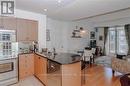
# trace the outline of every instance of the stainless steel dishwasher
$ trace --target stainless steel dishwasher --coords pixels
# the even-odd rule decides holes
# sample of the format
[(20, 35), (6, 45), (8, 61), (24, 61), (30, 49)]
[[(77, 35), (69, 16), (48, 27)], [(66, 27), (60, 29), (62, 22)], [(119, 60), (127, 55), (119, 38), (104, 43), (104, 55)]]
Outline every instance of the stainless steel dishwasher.
[[(54, 61), (48, 60), (47, 74), (48, 84), (48, 86), (61, 86), (62, 84), (62, 79), (61, 66), (60, 64)], [(53, 84), (52, 85), (52, 83), (53, 83)]]

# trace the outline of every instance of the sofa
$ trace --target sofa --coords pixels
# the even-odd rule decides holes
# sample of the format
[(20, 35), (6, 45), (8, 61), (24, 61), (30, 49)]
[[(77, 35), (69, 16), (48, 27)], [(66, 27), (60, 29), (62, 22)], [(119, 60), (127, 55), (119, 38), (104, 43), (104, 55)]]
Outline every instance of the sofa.
[(111, 66), (113, 71), (113, 75), (115, 71), (125, 74), (130, 73), (130, 59), (124, 58), (126, 59), (120, 59), (115, 57), (113, 58), (112, 59)]

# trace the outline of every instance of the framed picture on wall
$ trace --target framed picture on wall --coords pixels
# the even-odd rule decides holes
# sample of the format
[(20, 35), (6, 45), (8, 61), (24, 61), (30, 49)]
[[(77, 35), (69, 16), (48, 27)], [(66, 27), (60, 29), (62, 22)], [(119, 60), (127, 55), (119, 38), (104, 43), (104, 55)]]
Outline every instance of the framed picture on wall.
[(99, 41), (102, 41), (103, 40), (103, 36), (99, 36)]
[(48, 28), (46, 31), (46, 41), (50, 41), (50, 30)]
[(90, 37), (91, 39), (95, 39), (95, 32), (93, 31), (90, 32)]

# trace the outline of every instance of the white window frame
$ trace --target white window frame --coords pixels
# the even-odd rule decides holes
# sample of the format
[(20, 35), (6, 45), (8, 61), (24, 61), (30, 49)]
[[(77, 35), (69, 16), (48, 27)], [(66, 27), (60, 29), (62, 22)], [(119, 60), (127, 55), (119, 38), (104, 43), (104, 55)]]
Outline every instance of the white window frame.
[[(108, 47), (109, 51), (108, 50), (109, 54), (114, 54), (127, 55), (127, 53), (128, 49), (124, 50), (126, 51), (122, 53), (120, 53), (119, 48), (119, 44), (120, 46), (119, 41), (119, 30), (122, 30), (125, 28), (123, 26), (119, 26), (121, 27), (113, 27), (109, 28), (108, 35), (108, 43), (109, 49)], [(115, 31), (115, 52), (109, 52), (111, 51), (110, 48), (110, 31)], [(125, 45), (128, 47), (127, 41)], [(126, 41), (128, 40), (123, 40)], [(125, 31), (126, 30), (124, 30), (124, 31)], [(121, 28), (122, 27), (122, 29)], [(119, 29), (119, 28), (120, 28), (120, 29)]]

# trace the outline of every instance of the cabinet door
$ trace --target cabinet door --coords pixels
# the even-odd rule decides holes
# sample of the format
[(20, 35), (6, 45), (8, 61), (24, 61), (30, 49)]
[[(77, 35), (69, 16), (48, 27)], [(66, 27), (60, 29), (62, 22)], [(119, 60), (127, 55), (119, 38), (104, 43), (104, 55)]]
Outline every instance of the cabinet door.
[(3, 17), (3, 23), (4, 29), (9, 30), (16, 30), (16, 26), (17, 22), (16, 24), (16, 18), (12, 17)]
[(29, 28), (28, 36), (30, 41), (38, 41), (38, 25), (37, 21), (33, 21), (29, 20), (27, 21), (28, 23), (28, 30)]
[(2, 21), (2, 17), (0, 15), (0, 29), (2, 29), (3, 25)]
[(26, 60), (24, 55), (20, 55), (19, 58), (19, 79), (22, 79), (26, 77), (26, 69), (25, 60)]
[(28, 38), (28, 33), (27, 20), (23, 19), (17, 19), (17, 40), (18, 42), (22, 41), (26, 41), (30, 38)]
[(27, 66), (28, 76), (32, 76), (34, 73), (34, 54), (28, 54), (27, 59)]
[(47, 59), (45, 59), (45, 58), (38, 55), (35, 55), (35, 61), (34, 59), (35, 65), (34, 69), (35, 67), (35, 76), (46, 85), (47, 85), (47, 74), (46, 76), (47, 72)]
[(39, 66), (38, 68), (39, 62), (38, 64), (39, 60), (38, 55), (33, 55), (35, 56), (34, 59), (34, 74), (38, 79), (38, 74)]
[(24, 55), (19, 55), (19, 79), (21, 79), (25, 78), (29, 76), (32, 76), (34, 73), (34, 54), (22, 54)]
[(43, 58), (45, 57), (40, 57), (39, 64), (39, 69), (40, 67), (39, 74), (39, 78), (46, 86), (47, 84), (47, 59)]

